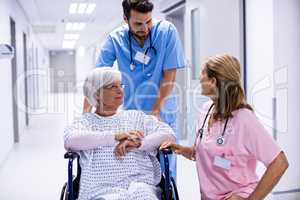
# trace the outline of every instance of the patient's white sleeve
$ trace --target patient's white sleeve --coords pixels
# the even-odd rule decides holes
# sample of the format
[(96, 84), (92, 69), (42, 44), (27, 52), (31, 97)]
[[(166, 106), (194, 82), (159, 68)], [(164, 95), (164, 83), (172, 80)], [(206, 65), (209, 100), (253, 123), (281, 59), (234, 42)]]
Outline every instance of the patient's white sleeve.
[(163, 142), (167, 141), (171, 141), (175, 142), (176, 140), (175, 134), (170, 126), (163, 122), (158, 120), (155, 116), (145, 114), (144, 117), (144, 132), (145, 136), (142, 141), (142, 143), (139, 149), (145, 151), (153, 151), (158, 149)]
[(74, 123), (66, 128), (64, 132), (64, 146), (66, 150), (72, 150), (76, 151), (83, 150), (89, 150), (97, 148), (103, 146), (112, 146), (116, 144), (115, 137), (115, 133), (111, 131), (94, 131), (90, 130), (81, 123), (79, 122), (74, 122)]

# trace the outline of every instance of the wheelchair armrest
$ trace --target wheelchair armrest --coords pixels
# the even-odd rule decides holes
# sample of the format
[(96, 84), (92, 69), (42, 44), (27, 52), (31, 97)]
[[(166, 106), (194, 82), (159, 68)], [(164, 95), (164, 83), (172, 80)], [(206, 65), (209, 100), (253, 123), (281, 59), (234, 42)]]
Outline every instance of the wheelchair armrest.
[(75, 158), (79, 158), (79, 154), (75, 152), (69, 151), (65, 153), (64, 156), (65, 159), (73, 159), (74, 161)]
[(159, 151), (163, 154), (172, 154), (173, 153), (171, 149), (172, 148), (165, 148), (167, 149), (162, 149)]
[(164, 189), (165, 193), (165, 199), (169, 200), (174, 198), (171, 198), (171, 194), (169, 192), (172, 187), (171, 186), (171, 180), (173, 179), (170, 174), (169, 165), (169, 160), (168, 156), (173, 153), (171, 148), (168, 148), (164, 149), (160, 149), (159, 152), (163, 157), (164, 167), (164, 178), (163, 185), (162, 185)]
[[(78, 199), (77, 198), (78, 196), (79, 180), (81, 172), (81, 170), (79, 162), (80, 156), (78, 153), (70, 151), (69, 151), (64, 154), (64, 158), (67, 159), (68, 159), (68, 173), (67, 192), (67, 199), (72, 200)], [(77, 175), (73, 182), (73, 162), (76, 158), (77, 160)]]

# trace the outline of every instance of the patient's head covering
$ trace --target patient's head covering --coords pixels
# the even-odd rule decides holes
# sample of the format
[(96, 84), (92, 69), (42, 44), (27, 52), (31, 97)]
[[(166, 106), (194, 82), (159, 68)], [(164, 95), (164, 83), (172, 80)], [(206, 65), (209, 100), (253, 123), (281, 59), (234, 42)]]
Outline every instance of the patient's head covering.
[(84, 96), (86, 97), (88, 101), (92, 106), (97, 107), (98, 105), (97, 98), (96, 100), (97, 91), (103, 87), (113, 83), (115, 81), (121, 81), (121, 72), (111, 67), (99, 67), (101, 68), (96, 68), (89, 72), (84, 82), (83, 91)]

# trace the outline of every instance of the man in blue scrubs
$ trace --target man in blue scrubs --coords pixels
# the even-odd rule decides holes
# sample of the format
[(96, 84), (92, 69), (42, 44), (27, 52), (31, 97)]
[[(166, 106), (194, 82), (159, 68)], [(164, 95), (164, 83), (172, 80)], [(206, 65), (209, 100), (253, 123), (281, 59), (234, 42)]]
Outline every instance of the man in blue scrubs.
[[(177, 69), (183, 68), (185, 64), (184, 58), (184, 54), (177, 30), (173, 24), (164, 20), (159, 21), (152, 19), (153, 4), (148, 0), (123, 0), (122, 4), (124, 13), (124, 19), (127, 24), (118, 28), (110, 33), (101, 49), (97, 62), (97, 67), (106, 66), (112, 66), (116, 59), (120, 71), (122, 72), (122, 80), (125, 87), (124, 89), (125, 93), (124, 106), (125, 109), (134, 109), (141, 110), (147, 113), (154, 115), (171, 126), (178, 137), (179, 136), (176, 125), (176, 116), (177, 108), (174, 87), (173, 89)], [(170, 163), (172, 176), (176, 178), (176, 158), (172, 157)], [(85, 100), (85, 109), (88, 107)]]

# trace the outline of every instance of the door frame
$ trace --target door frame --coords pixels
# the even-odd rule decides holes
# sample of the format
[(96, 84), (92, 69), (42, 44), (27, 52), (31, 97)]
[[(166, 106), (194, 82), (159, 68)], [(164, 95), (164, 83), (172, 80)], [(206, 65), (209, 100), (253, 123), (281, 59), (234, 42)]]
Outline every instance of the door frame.
[(25, 105), (25, 122), (26, 126), (29, 126), (29, 122), (28, 107), (28, 84), (27, 77), (26, 75), (28, 70), (27, 53), (27, 37), (26, 33), (23, 32), (23, 55), (24, 71), (25, 76), (24, 81), (24, 89)]
[(15, 54), (11, 61), (11, 74), (12, 86), (11, 84), (12, 90), (12, 101), (13, 121), (13, 125), (14, 139), (14, 143), (18, 143), (20, 138), (19, 137), (19, 127), (18, 112), (17, 99), (18, 101), (17, 90), (17, 84), (16, 86), (17, 78), (17, 58), (16, 39), (16, 24), (13, 18), (11, 16), (10, 19), (10, 27), (11, 43), (11, 47), (12, 45), (15, 51)]

